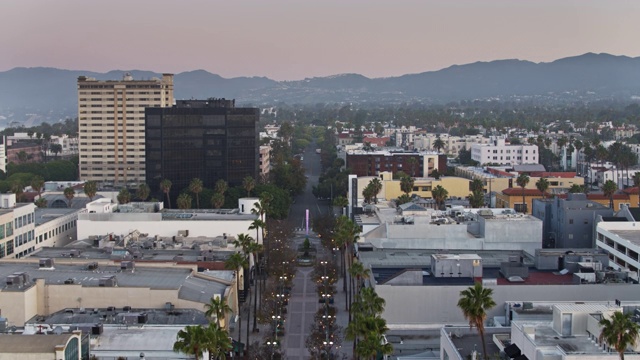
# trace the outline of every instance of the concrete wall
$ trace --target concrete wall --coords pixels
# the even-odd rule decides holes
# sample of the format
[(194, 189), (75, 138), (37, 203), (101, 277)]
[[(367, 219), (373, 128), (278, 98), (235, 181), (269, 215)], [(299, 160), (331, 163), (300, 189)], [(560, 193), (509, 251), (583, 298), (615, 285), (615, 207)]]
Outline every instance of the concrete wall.
[[(413, 327), (434, 327), (444, 324), (468, 324), (460, 310), (456, 305), (459, 299), (460, 292), (469, 287), (465, 286), (402, 286), (382, 285), (378, 284), (375, 291), (386, 301), (385, 310), (383, 314), (390, 328)], [(494, 291), (493, 298), (497, 305), (488, 312), (488, 318), (505, 315), (504, 302), (509, 301), (608, 301), (612, 303), (617, 299), (624, 301), (637, 301), (640, 285), (616, 284), (595, 284), (593, 285), (514, 285), (490, 286)]]
[(8, 319), (10, 325), (23, 326), (24, 322), (37, 314), (37, 298), (38, 292), (36, 286), (34, 286), (24, 291), (4, 291), (0, 292), (0, 311), (2, 312), (2, 316)]

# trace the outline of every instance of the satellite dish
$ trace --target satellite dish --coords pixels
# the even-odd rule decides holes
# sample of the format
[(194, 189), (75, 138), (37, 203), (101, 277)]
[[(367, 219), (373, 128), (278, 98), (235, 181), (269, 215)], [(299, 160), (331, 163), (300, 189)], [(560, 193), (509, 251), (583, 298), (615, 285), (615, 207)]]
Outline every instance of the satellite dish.
[(53, 330), (54, 334), (59, 335), (60, 335), (64, 332), (63, 331), (62, 327), (58, 326), (56, 326)]

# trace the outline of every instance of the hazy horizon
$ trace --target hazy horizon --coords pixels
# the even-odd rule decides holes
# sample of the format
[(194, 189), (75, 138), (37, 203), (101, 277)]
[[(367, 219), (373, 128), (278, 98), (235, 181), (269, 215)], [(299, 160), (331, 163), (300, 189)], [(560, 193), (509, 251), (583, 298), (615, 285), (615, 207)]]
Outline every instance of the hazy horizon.
[(348, 73), (356, 73), (373, 78), (425, 72), (473, 62), (511, 59), (544, 62), (591, 52), (640, 57), (640, 43), (636, 40), (640, 31), (640, 2), (627, 0), (604, 1), (590, 0), (570, 0), (564, 1), (540, 0), (528, 2), (504, 0), (409, 0), (390, 3), (382, 0), (322, 1), (287, 0), (227, 2), (200, 0), (177, 1), (155, 0), (87, 2), (82, 0), (39, 1), (35, 0), (8, 0), (3, 2), (0, 18), (0, 47), (4, 53), (0, 60), (0, 72), (17, 67), (50, 67), (101, 72), (133, 69), (177, 73), (202, 69), (227, 78), (242, 76), (264, 76), (277, 80), (292, 80)]

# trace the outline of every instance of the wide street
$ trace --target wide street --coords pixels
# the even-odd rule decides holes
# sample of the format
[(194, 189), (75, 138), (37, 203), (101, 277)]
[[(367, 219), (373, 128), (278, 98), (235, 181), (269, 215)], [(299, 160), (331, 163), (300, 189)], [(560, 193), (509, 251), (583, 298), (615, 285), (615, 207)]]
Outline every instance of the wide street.
[[(309, 359), (310, 357), (305, 345), (305, 341), (310, 332), (310, 328), (317, 310), (322, 306), (319, 302), (316, 290), (316, 285), (311, 276), (312, 267), (299, 267), (295, 277), (288, 307), (288, 315), (285, 327), (285, 335), (281, 342), (282, 349), (287, 360), (296, 360)], [(303, 162), (308, 180), (305, 192), (296, 198), (296, 203), (291, 206), (290, 218), (297, 228), (296, 235), (293, 240), (296, 246), (302, 243), (306, 236), (306, 224), (305, 213), (308, 208), (310, 213), (309, 229), (313, 218), (330, 210), (328, 201), (318, 202), (312, 193), (312, 186), (317, 184), (321, 170), (320, 155), (316, 153), (314, 143), (305, 151)], [(342, 284), (340, 281), (337, 285), (338, 292), (334, 300), (338, 310), (337, 317), (337, 323), (345, 328), (348, 321), (348, 315), (344, 309), (345, 295), (341, 290)], [(324, 250), (318, 238), (310, 231), (309, 238), (312, 244), (316, 246), (320, 255)], [(339, 353), (351, 358), (351, 347), (349, 342), (339, 349)]]

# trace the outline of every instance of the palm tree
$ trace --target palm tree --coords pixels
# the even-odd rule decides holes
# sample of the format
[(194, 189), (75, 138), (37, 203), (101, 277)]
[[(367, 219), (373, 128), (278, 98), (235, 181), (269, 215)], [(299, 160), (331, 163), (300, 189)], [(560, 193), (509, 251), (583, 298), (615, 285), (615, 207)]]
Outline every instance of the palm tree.
[(372, 189), (374, 203), (377, 204), (377, 197), (378, 193), (382, 190), (383, 185), (380, 179), (381, 178), (375, 177), (369, 183)]
[[(257, 274), (257, 268), (259, 261), (259, 255), (263, 250), (263, 245), (259, 244), (256, 242), (250, 242), (246, 250), (253, 255), (255, 267), (254, 268)], [(253, 331), (257, 333), (257, 291), (254, 291), (254, 312)], [(250, 322), (248, 318), (247, 323)], [(257, 284), (257, 280), (255, 283)]]
[(348, 206), (348, 199), (344, 196), (338, 196), (333, 199), (333, 206), (336, 206), (342, 208)]
[(370, 270), (364, 267), (361, 261), (354, 261), (349, 270), (349, 273), (352, 279), (355, 278), (356, 280), (356, 290), (355, 288), (356, 293), (360, 293), (361, 284), (361, 280), (370, 276)]
[(13, 192), (16, 196), (17, 201), (20, 202), (23, 194), (24, 185), (23, 187), (21, 180), (16, 180), (12, 183), (11, 188), (11, 192)]
[(119, 204), (126, 204), (130, 202), (131, 200), (131, 195), (127, 189), (125, 188), (122, 188), (117, 196), (117, 199)]
[(170, 193), (172, 182), (168, 179), (163, 179), (160, 183), (160, 187), (161, 191), (165, 194), (167, 200), (168, 208), (171, 208)]
[(417, 158), (412, 156), (407, 161), (410, 167), (411, 172), (410, 176), (413, 177), (415, 177), (415, 169), (418, 164), (418, 162)]
[(33, 177), (30, 184), (33, 191), (37, 192), (38, 196), (38, 198), (41, 198), (42, 189), (43, 189), (45, 183), (44, 179), (40, 176), (36, 176), (34, 177)]
[[(336, 219), (334, 230), (334, 238), (338, 247), (340, 247), (342, 253), (343, 287), (343, 291), (347, 293), (346, 266), (351, 258), (352, 257), (347, 254), (352, 253), (350, 249), (353, 243), (357, 240), (360, 230), (358, 226), (345, 216), (341, 216)], [(345, 299), (347, 309), (349, 301), (348, 295)]]
[(212, 206), (216, 209), (220, 209), (224, 204), (225, 200), (225, 198), (223, 194), (217, 192), (213, 194), (210, 201)]
[(97, 182), (93, 181), (86, 181), (84, 185), (83, 190), (86, 196), (92, 201), (95, 196), (97, 192)]
[(221, 324), (222, 320), (226, 318), (226, 314), (232, 311), (230, 307), (227, 303), (225, 298), (221, 296), (217, 297), (212, 297), (209, 303), (204, 305), (205, 309), (205, 315), (210, 318), (214, 316), (216, 317), (216, 322), (218, 326), (222, 326)]
[(525, 199), (525, 189), (528, 184), (530, 180), (529, 176), (525, 173), (521, 173), (516, 180), (517, 185), (521, 187), (522, 189), (522, 212), (525, 213), (527, 212), (527, 205)]
[(484, 183), (481, 179), (475, 178), (470, 183), (469, 187), (472, 192), (484, 192)]
[(254, 189), (255, 185), (255, 181), (252, 176), (248, 176), (243, 179), (243, 187), (247, 192), (247, 197), (250, 197), (251, 195), (251, 191)]
[(199, 195), (203, 190), (203, 182), (199, 178), (195, 178), (193, 179), (192, 179), (189, 185), (189, 191), (191, 191), (196, 197), (196, 201), (197, 209), (199, 209)]
[(603, 185), (601, 189), (602, 189), (604, 196), (608, 197), (609, 199), (609, 206), (612, 210), (613, 208), (613, 196), (618, 189), (617, 185), (614, 181), (610, 180), (607, 180)]
[(432, 189), (432, 195), (435, 201), (438, 208), (441, 208), (444, 204), (445, 201), (448, 197), (448, 191), (440, 185), (437, 185), (436, 187)]
[(226, 181), (222, 179), (218, 179), (215, 185), (215, 192), (223, 195), (228, 189), (228, 185)]
[(151, 191), (149, 187), (146, 183), (143, 183), (139, 185), (137, 190), (136, 191), (136, 197), (142, 201), (146, 201), (149, 196)]
[(384, 299), (378, 296), (374, 289), (370, 287), (366, 287), (361, 289), (359, 293), (359, 300), (361, 304), (359, 310), (366, 315), (369, 316), (381, 315), (384, 311), (385, 303), (386, 303)]
[(574, 184), (572, 184), (568, 191), (570, 193), (580, 193), (584, 192), (584, 185)]
[(640, 332), (640, 325), (633, 320), (630, 314), (625, 314), (619, 311), (615, 311), (612, 315), (610, 319), (605, 317), (602, 318), (599, 323), (602, 327), (602, 330), (598, 340), (603, 341), (618, 352), (620, 360), (624, 360), (624, 353), (628, 347), (636, 346), (638, 336)]
[(373, 188), (372, 184), (369, 184), (363, 189), (362, 193), (365, 203), (371, 203), (375, 195), (374, 192), (374, 186)]
[(173, 346), (173, 350), (176, 352), (180, 352), (189, 355), (194, 355), (196, 360), (199, 359), (207, 348), (208, 344), (205, 333), (205, 329), (202, 327), (197, 325), (195, 326), (187, 326), (182, 330), (177, 333), (177, 339)]
[(633, 181), (634, 187), (640, 187), (640, 171), (635, 173), (634, 173), (633, 177)]
[(204, 331), (206, 342), (206, 349), (208, 350), (210, 358), (219, 359), (225, 359), (228, 352), (233, 349), (232, 341), (230, 340), (228, 332), (217, 324), (211, 322), (208, 327)]
[(577, 155), (577, 162), (576, 166), (577, 174), (580, 175), (581, 173), (580, 168), (579, 170), (580, 160), (580, 152), (583, 147), (584, 147), (582, 141), (578, 140), (575, 140), (573, 144), (574, 148), (576, 149)]
[(546, 199), (546, 191), (547, 191), (549, 187), (549, 182), (547, 178), (541, 177), (535, 184), (537, 189), (542, 193), (544, 199), (545, 197)]
[(439, 135), (434, 142), (433, 144), (433, 148), (437, 150), (438, 152), (442, 151), (440, 150), (445, 147), (445, 144), (443, 140), (442, 140)]
[(481, 208), (485, 203), (485, 196), (482, 192), (476, 191), (474, 191), (469, 197), (469, 202), (471, 207), (474, 208)]
[(66, 188), (65, 188), (63, 193), (65, 197), (68, 201), (68, 207), (71, 208), (71, 203), (73, 199), (75, 196), (75, 192), (73, 188), (69, 187), (68, 187)]
[(40, 198), (35, 201), (35, 205), (39, 208), (46, 208), (47, 206), (47, 200), (44, 198)]
[[(245, 256), (244, 257), (241, 253), (235, 252), (225, 261), (225, 269), (234, 271), (236, 275), (236, 291), (239, 297), (240, 291), (240, 284), (242, 283), (243, 279), (240, 278), (240, 269), (243, 269), (248, 266), (248, 262)], [(242, 321), (238, 320), (239, 340), (241, 339), (242, 329)], [(238, 302), (237, 307), (238, 318), (240, 317), (240, 305)]]
[(182, 193), (178, 196), (177, 200), (177, 204), (178, 208), (183, 210), (188, 209), (190, 209), (192, 204), (192, 199), (190, 195), (186, 193)]
[(413, 178), (408, 176), (405, 176), (400, 179), (400, 186), (402, 191), (407, 195), (412, 192), (414, 184), (414, 180)]
[(486, 349), (486, 345), (484, 335), (484, 323), (487, 317), (487, 311), (497, 305), (492, 298), (493, 290), (488, 288), (484, 288), (481, 283), (477, 282), (475, 285), (465, 290), (461, 291), (459, 300), (457, 305), (461, 310), (464, 316), (469, 322), (471, 328), (476, 327), (482, 342), (484, 360), (488, 359), (488, 355)]

